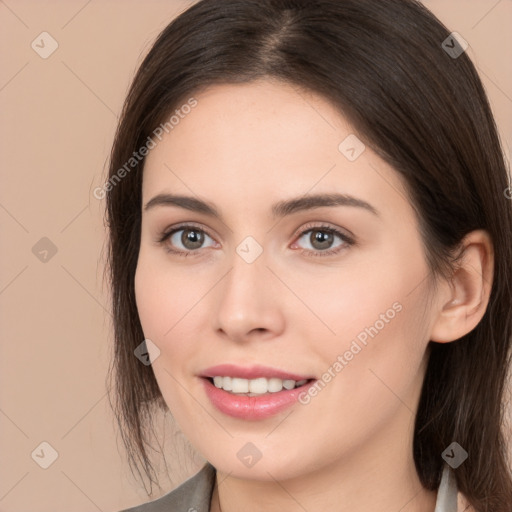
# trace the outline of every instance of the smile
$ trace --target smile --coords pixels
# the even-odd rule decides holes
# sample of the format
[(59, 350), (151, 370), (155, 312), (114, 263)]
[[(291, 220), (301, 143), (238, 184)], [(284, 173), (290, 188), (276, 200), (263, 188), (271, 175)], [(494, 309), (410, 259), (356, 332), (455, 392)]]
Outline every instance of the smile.
[(307, 383), (307, 379), (296, 381), (291, 379), (271, 378), (262, 377), (253, 379), (249, 379), (226, 376), (216, 376), (212, 378), (215, 387), (234, 394), (238, 394), (246, 396), (258, 396), (269, 393), (277, 393), (284, 389), (289, 390), (299, 387)]
[[(216, 381), (219, 385), (222, 378), (222, 386), (231, 384), (231, 390), (226, 390), (214, 384), (214, 378), (204, 377), (200, 378), (205, 393), (210, 402), (216, 410), (226, 415), (243, 420), (262, 420), (273, 416), (298, 403), (300, 394), (307, 392), (308, 388), (316, 383), (316, 379), (301, 380), (301, 381), (261, 378), (251, 379), (235, 378), (219, 376)], [(243, 392), (247, 389), (256, 389), (260, 392)], [(280, 387), (280, 391), (269, 391), (269, 386), (272, 390)], [(235, 390), (242, 390), (238, 394)], [(266, 387), (267, 391), (263, 391)]]

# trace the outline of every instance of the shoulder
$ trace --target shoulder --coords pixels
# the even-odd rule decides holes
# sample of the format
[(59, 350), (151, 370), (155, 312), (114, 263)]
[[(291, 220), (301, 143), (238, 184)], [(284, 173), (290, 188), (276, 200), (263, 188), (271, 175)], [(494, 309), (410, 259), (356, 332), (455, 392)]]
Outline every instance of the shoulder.
[(209, 512), (211, 499), (215, 482), (215, 468), (207, 461), (199, 472), (194, 475), (180, 485), (175, 489), (167, 494), (157, 499), (147, 503), (120, 511), (121, 512), (172, 512), (176, 511), (185, 512)]

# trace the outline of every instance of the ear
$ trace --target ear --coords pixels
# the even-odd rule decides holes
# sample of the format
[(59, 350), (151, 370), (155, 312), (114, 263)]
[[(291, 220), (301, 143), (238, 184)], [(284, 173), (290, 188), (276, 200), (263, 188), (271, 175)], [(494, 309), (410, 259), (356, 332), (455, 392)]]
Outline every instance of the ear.
[(445, 282), (439, 286), (439, 303), (438, 313), (431, 330), (431, 341), (443, 343), (457, 340), (474, 329), (478, 324), (484, 315), (488, 304), (492, 286), (494, 270), (494, 253), (492, 241), (488, 233), (483, 230), (476, 230), (465, 236), (461, 244), (461, 253), (460, 261), (449, 283)]

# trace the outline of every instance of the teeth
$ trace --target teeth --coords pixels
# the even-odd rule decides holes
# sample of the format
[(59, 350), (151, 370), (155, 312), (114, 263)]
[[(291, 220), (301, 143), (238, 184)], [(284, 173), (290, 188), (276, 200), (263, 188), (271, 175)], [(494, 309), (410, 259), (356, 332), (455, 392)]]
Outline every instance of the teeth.
[(303, 385), (308, 381), (306, 379), (297, 381), (285, 379), (273, 378), (268, 379), (263, 377), (254, 379), (247, 379), (224, 376), (215, 376), (213, 378), (214, 384), (217, 388), (237, 394), (246, 394), (249, 396), (256, 396), (270, 392), (271, 393), (278, 392), (283, 389), (290, 390)]

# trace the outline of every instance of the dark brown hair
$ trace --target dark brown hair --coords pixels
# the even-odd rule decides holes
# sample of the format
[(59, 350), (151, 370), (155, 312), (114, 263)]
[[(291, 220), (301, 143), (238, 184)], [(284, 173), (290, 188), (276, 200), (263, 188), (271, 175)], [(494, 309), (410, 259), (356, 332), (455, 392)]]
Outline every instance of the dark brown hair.
[[(114, 359), (109, 374), (115, 378), (115, 410), (132, 468), (142, 469), (151, 482), (157, 482), (147, 449), (154, 405), (166, 408), (152, 370), (134, 357), (134, 350), (144, 338), (135, 303), (134, 280), (140, 242), (143, 158), (119, 179), (119, 171), (162, 122), (189, 97), (214, 84), (250, 82), (262, 78), (276, 79), (326, 97), (352, 124), (359, 138), (401, 174), (420, 221), (421, 235), (432, 276), (449, 277), (455, 266), (454, 251), (467, 233), (482, 228), (491, 235), (495, 253), (494, 280), (488, 307), (479, 325), (456, 343), (429, 343), (430, 355), (415, 423), (413, 455), (422, 485), (431, 491), (439, 487), (443, 462), (441, 454), (454, 440), (469, 453), (469, 458), (454, 471), (459, 489), (479, 512), (505, 512), (512, 502), (512, 479), (507, 457), (504, 398), (512, 332), (512, 207), (504, 192), (508, 186), (506, 164), (489, 103), (474, 65), (464, 51), (458, 58), (441, 46), (451, 32), (417, 0), (202, 0), (183, 12), (163, 30), (140, 66), (127, 96), (111, 153), (108, 188), (106, 193), (108, 234), (108, 276), (112, 291), (114, 339)], [(449, 39), (451, 47), (458, 48), (456, 40)]]

